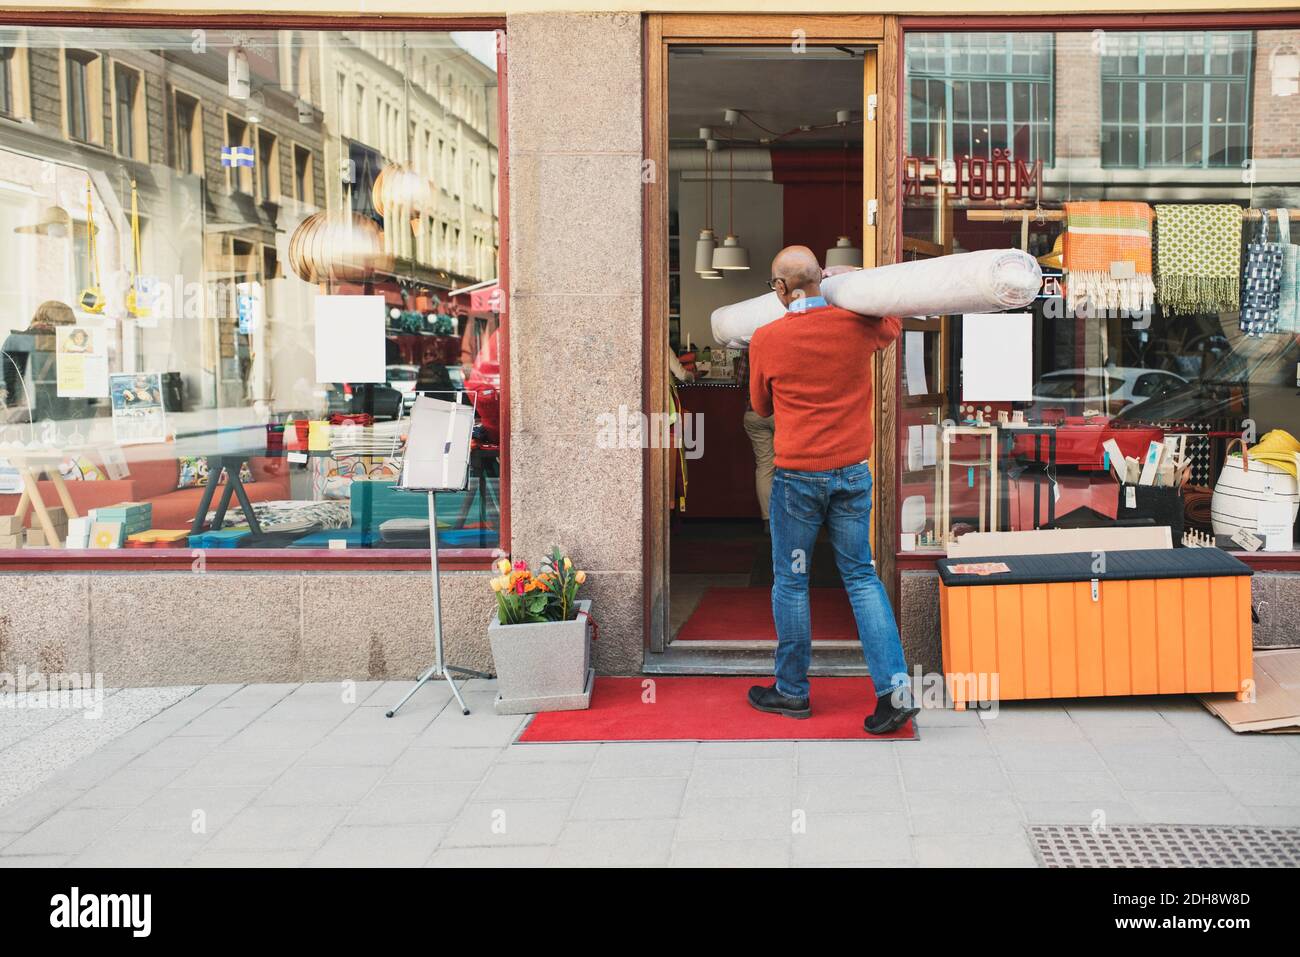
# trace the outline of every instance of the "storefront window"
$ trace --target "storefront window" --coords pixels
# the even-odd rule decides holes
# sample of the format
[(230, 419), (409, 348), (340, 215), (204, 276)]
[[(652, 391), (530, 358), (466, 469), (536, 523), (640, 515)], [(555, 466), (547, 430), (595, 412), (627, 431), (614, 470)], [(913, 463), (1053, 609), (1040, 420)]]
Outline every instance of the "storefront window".
[[(395, 490), (411, 408), (419, 392), (476, 402), (477, 418), (468, 491), (438, 496), (439, 537), (444, 549), (491, 549), (500, 542), (500, 340), (505, 299), (497, 290), (501, 238), (496, 203), (459, 204), (454, 195), (482, 196), (495, 186), (498, 163), (496, 40), (493, 33), (0, 28), (0, 370), (0, 550), (19, 560), (31, 549), (234, 548), (281, 550), (286, 562), (317, 549), (428, 548), (427, 501)], [(416, 64), (432, 64), (471, 95), (450, 103)], [(443, 172), (427, 143), (453, 140), (468, 162)], [(432, 237), (451, 226), (476, 252), (472, 258)], [(445, 175), (476, 176), (480, 183), (447, 183)]]
[[(1024, 315), (907, 317), (899, 355), (900, 550), (935, 552), (966, 532), (1143, 523), (1172, 526), (1176, 545), (1186, 531), (1230, 549), (1250, 548), (1231, 538), (1243, 526), (1258, 532), (1259, 515), (1290, 515), (1268, 546), (1293, 548), (1297, 497), (1295, 439), (1300, 434), (1299, 317), (1295, 272), (1300, 230), (1300, 148), (1293, 131), (1300, 100), (1300, 31), (1094, 31), (1016, 34), (909, 33), (905, 40), (901, 257), (911, 259), (992, 248), (1023, 247), (1043, 266), (1044, 286)], [(1156, 445), (1163, 473), (1125, 487), (1130, 458), (1143, 462)], [(1240, 449), (1263, 444), (1262, 463), (1242, 481)]]

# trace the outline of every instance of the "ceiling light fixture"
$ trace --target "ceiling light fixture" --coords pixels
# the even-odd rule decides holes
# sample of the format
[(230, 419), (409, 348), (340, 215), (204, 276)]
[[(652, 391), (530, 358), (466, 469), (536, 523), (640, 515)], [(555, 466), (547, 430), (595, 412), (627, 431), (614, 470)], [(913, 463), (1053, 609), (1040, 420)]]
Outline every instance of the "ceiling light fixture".
[(854, 246), (848, 232), (847, 172), (849, 159), (849, 152), (847, 140), (847, 128), (850, 118), (849, 110), (839, 110), (835, 117), (843, 132), (842, 187), (842, 231), (834, 246), (828, 249), (825, 256), (825, 265), (827, 269), (834, 267), (848, 267), (861, 268), (863, 264), (863, 254), (861, 249)]
[(712, 210), (712, 199), (713, 195), (711, 173), (711, 158), (716, 142), (712, 137), (712, 129), (703, 126), (700, 130), (700, 137), (705, 143), (705, 221), (697, 240), (695, 254), (695, 271), (699, 274), (714, 272), (712, 263), (715, 250), (717, 246), (716, 237), (713, 229)]
[(712, 261), (712, 269), (726, 271), (749, 270), (749, 259), (747, 250), (740, 243), (734, 229), (734, 126), (740, 114), (737, 110), (727, 109), (724, 115), (728, 125), (729, 191), (728, 230), (722, 245), (714, 250)]

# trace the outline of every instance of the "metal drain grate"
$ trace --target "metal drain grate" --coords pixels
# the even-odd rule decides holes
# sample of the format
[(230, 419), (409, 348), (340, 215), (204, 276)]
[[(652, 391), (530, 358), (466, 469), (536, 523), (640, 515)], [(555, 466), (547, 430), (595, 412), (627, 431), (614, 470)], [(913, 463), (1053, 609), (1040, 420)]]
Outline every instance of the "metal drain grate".
[(1250, 826), (1117, 825), (1096, 828), (1086, 825), (1036, 825), (1029, 828), (1032, 846), (1045, 867), (1051, 868), (1242, 867), (1300, 867), (1300, 828)]

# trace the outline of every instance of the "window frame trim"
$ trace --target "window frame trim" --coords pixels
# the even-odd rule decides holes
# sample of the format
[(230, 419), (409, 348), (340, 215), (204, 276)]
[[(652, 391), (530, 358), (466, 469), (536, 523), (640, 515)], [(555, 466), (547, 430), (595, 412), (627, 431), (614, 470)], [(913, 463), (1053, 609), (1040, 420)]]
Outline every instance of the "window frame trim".
[[(1135, 164), (1107, 164), (1100, 149), (1098, 159), (1101, 169), (1137, 171), (1158, 170), (1200, 170), (1213, 171), (1234, 169), (1233, 164), (1213, 165), (1208, 164), (1209, 134), (1214, 124), (1210, 120), (1211, 83), (1216, 82), (1245, 86), (1243, 126), (1246, 134), (1245, 155), (1249, 157), (1253, 121), (1254, 77), (1257, 49), (1252, 37), (1249, 53), (1250, 60), (1245, 75), (1216, 75), (1205, 74), (1198, 78), (1190, 75), (1148, 74), (1145, 67), (1147, 54), (1145, 42), (1140, 39), (1138, 54), (1141, 71), (1131, 76), (1122, 74), (1108, 75), (1100, 62), (1097, 76), (1100, 116), (1104, 116), (1105, 102), (1105, 87), (1107, 82), (1133, 82), (1138, 84), (1138, 110), (1137, 133), (1143, 134), (1151, 127), (1147, 120), (1147, 100), (1148, 84), (1170, 82), (1199, 83), (1202, 93), (1202, 162), (1196, 165), (1147, 164), (1146, 135), (1137, 137), (1138, 158)], [(1108, 127), (1121, 131), (1126, 127), (1122, 122), (1108, 124), (1099, 118), (1098, 134), (1100, 142)], [(1252, 33), (1258, 30), (1215, 30), (1181, 31), (1188, 33)], [(1161, 122), (1159, 129), (1179, 128), (1184, 131), (1193, 128), (1185, 124), (1175, 125)], [(1116, 31), (1133, 32), (1143, 39), (1145, 31)], [(1239, 125), (1224, 123), (1225, 131)], [(1201, 56), (1209, 57), (1212, 51), (1207, 50)], [(1172, 30), (1152, 32), (1181, 32)]]
[[(116, 57), (109, 56), (108, 60), (109, 66), (110, 111), (113, 137), (112, 151), (114, 155), (127, 161), (147, 165), (150, 161), (150, 140), (149, 135), (147, 89), (144, 71)], [(120, 149), (117, 80), (119, 68), (135, 75), (137, 82), (134, 92), (135, 108), (139, 112), (132, 115), (132, 154), (125, 153)], [(135, 155), (142, 151), (143, 155)]]
[[(907, 74), (908, 80), (914, 76), (926, 81), (947, 79), (1001, 85), (1006, 101), (1005, 114), (1006, 139), (1014, 154), (1014, 136), (1013, 85), (1017, 83), (1033, 84), (1046, 82), (1050, 90), (1049, 117), (1045, 124), (1036, 124), (1032, 116), (1025, 121), (1031, 132), (1031, 141), (1036, 141), (1035, 127), (1046, 126), (1050, 156), (1042, 157), (1045, 167), (1054, 168), (1056, 156), (1055, 146), (1057, 90), (1056, 85), (1056, 46), (1053, 32), (1053, 42), (1047, 47), (1048, 67), (1045, 75), (1012, 72), (983, 74), (972, 71), (948, 71), (941, 75), (924, 71), (914, 74)], [(944, 133), (949, 143), (955, 143), (955, 126), (957, 122), (954, 115), (952, 82), (944, 84)], [(908, 114), (912, 98), (909, 94), (904, 97), (904, 118), (900, 134), (905, 141), (910, 135), (911, 124), (919, 121)], [(1005, 55), (1010, 65), (1016, 52), (1009, 43), (1015, 33), (1005, 31), (1008, 43)], [(946, 44), (944, 51), (944, 63), (950, 63), (954, 54), (953, 48)], [(906, 72), (906, 45), (904, 41), (904, 58), (901, 71)], [(977, 121), (969, 118), (966, 123), (973, 126)], [(931, 125), (926, 118), (925, 126)], [(918, 33), (929, 31), (912, 31)]]
[[(194, 102), (194, 122), (190, 135), (191, 160), (196, 169), (180, 170), (176, 164), (177, 156), (168, 157), (167, 165), (174, 171), (184, 175), (196, 176), (206, 181), (206, 165), (204, 152), (205, 132), (202, 97), (185, 86), (167, 82), (166, 87), (168, 92), (167, 101), (171, 114), (170, 118), (173, 134), (178, 140), (180, 136), (179, 115), (177, 108), (177, 95), (183, 96)], [(197, 137), (197, 151), (193, 141)]]
[[(63, 138), (70, 143), (96, 148), (117, 155), (107, 144), (107, 132), (104, 127), (103, 100), (105, 93), (105, 62), (108, 58), (107, 54), (84, 50), (79, 47), (70, 47), (60, 42), (59, 57), (60, 121)], [(95, 98), (98, 108), (92, 110), (87, 104), (87, 138), (83, 139), (73, 135), (71, 130), (68, 72), (69, 50), (91, 54), (95, 72), (94, 85), (98, 94)], [(86, 99), (90, 99), (92, 80), (90, 72), (91, 65), (89, 61), (82, 64), (87, 67), (86, 78), (87, 82)]]

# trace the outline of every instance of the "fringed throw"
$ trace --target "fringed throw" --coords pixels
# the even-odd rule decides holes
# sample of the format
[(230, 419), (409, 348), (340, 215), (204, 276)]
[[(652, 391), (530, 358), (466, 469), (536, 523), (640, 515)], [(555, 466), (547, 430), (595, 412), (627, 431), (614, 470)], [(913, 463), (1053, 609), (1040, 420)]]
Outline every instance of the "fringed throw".
[(1165, 314), (1217, 313), (1238, 311), (1240, 304), (1241, 244), (1241, 208), (1234, 205), (1156, 205), (1155, 210), (1159, 228), (1156, 262), (1157, 295)]
[(1147, 312), (1152, 307), (1155, 290), (1152, 278), (1152, 211), (1146, 204), (1135, 202), (1070, 202), (1065, 204), (1066, 228), (1064, 236), (1063, 261), (1067, 275), (1067, 305), (1072, 315), (1082, 309), (1115, 313), (1121, 310), (1131, 315)]

